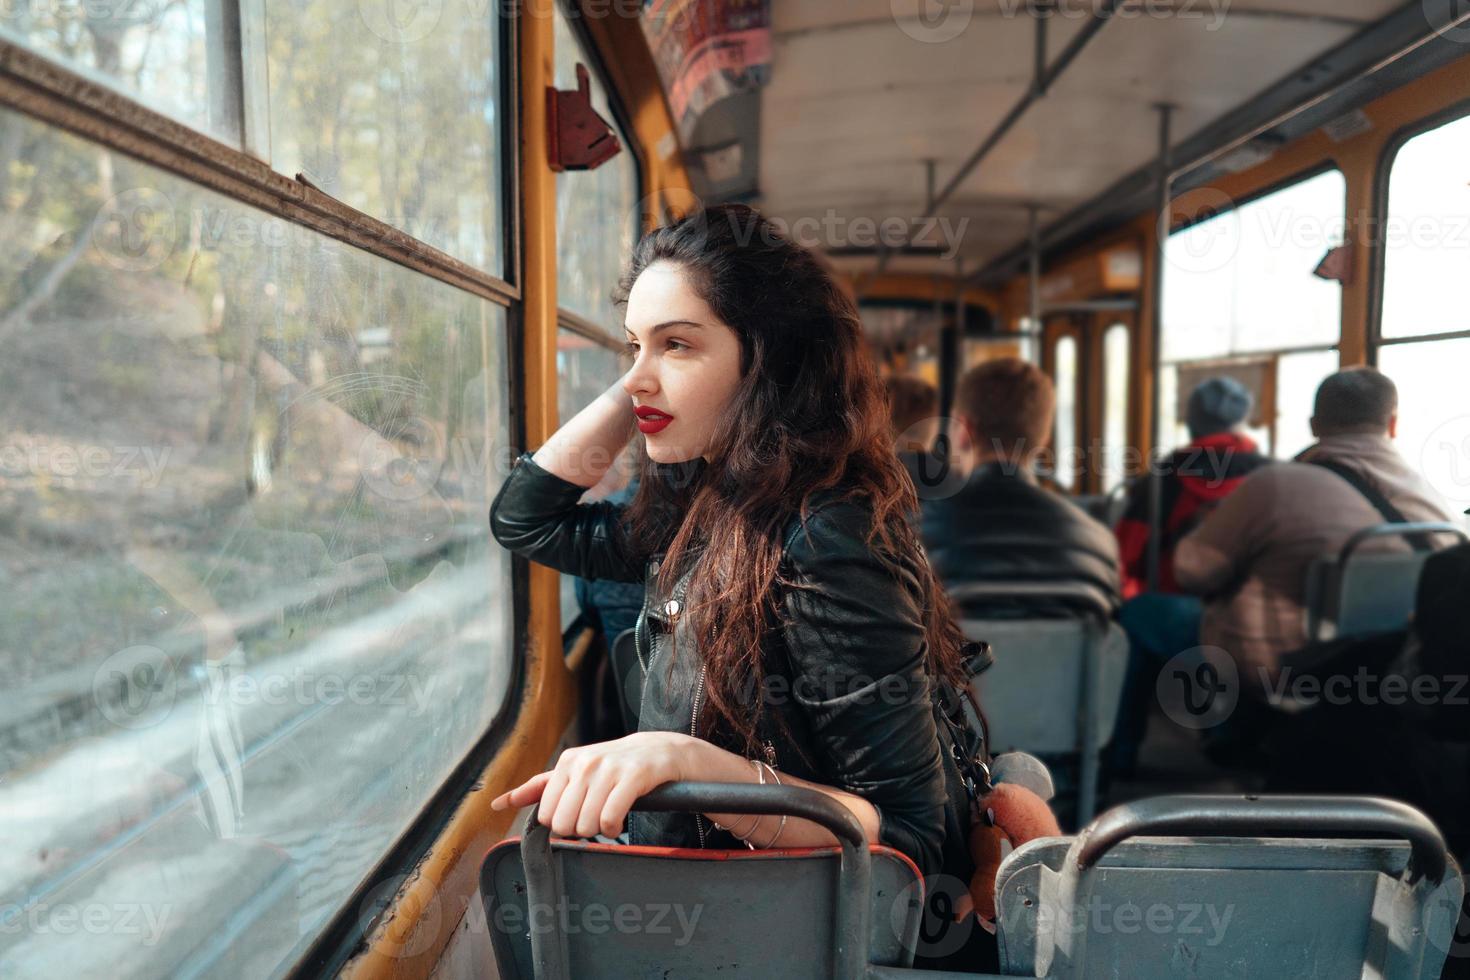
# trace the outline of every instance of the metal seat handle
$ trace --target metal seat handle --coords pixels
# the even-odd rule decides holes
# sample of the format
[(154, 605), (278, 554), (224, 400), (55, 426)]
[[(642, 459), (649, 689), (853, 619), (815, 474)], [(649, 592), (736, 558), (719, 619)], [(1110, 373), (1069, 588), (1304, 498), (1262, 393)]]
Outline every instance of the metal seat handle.
[[(833, 932), (835, 977), (862, 977), (867, 970), (870, 923), (871, 858), (865, 832), (856, 817), (840, 803), (825, 794), (804, 787), (702, 782), (672, 782), (663, 784), (636, 800), (631, 810), (643, 812), (728, 813), (796, 816), (816, 823), (837, 836), (841, 849)], [(553, 908), (562, 894), (557, 863), (553, 859), (549, 829), (535, 818), (536, 805), (526, 808), (520, 849), (527, 880), (527, 899), (530, 906)], [(532, 956), (537, 980), (563, 980), (570, 977), (566, 937), (551, 916), (552, 929), (531, 929)]]
[(1343, 545), (1336, 560), (1339, 567), (1346, 566), (1349, 558), (1359, 547), (1369, 540), (1382, 537), (1402, 537), (1407, 538), (1422, 534), (1453, 534), (1463, 540), (1470, 541), (1470, 534), (1462, 527), (1451, 522), (1438, 521), (1432, 522), (1394, 523), (1375, 525), (1361, 530), (1353, 534)]
[(1448, 865), (1447, 848), (1439, 829), (1420, 811), (1399, 801), (1374, 797), (1280, 795), (1276, 796), (1175, 795), (1150, 798), (1106, 811), (1079, 834), (1069, 855), (1077, 873), (1089, 869), (1118, 844), (1136, 836), (1256, 836), (1275, 837), (1335, 835), (1360, 835), (1409, 841), (1412, 849), (1406, 877), (1410, 884), (1422, 875), (1435, 887), (1443, 881)]

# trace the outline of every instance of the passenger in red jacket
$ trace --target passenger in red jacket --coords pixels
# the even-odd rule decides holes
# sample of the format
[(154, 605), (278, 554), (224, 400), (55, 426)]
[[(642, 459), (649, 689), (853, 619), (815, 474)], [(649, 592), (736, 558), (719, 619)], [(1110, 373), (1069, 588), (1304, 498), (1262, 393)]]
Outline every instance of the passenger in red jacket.
[[(1222, 376), (1205, 380), (1191, 394), (1187, 408), (1187, 421), (1192, 441), (1162, 463), (1161, 496), (1162, 531), (1158, 593), (1179, 594), (1173, 568), (1173, 551), (1179, 540), (1202, 522), (1204, 518), (1252, 472), (1270, 461), (1241, 430), (1250, 413), (1253, 398), (1247, 389), (1232, 378)], [(1123, 597), (1128, 600), (1148, 589), (1149, 501), (1149, 479), (1136, 480), (1130, 490), (1124, 515), (1115, 528), (1123, 566)]]
[(1155, 679), (1161, 667), (1174, 655), (1198, 646), (1203, 607), (1198, 597), (1181, 593), (1174, 574), (1174, 550), (1179, 541), (1202, 522), (1251, 473), (1270, 462), (1241, 430), (1252, 411), (1252, 394), (1236, 380), (1222, 376), (1203, 381), (1190, 395), (1185, 416), (1192, 440), (1163, 463), (1160, 492), (1161, 535), (1158, 586), (1148, 590), (1148, 557), (1150, 533), (1149, 477), (1139, 478), (1131, 488), (1125, 513), (1115, 529), (1122, 559), (1124, 604), (1117, 617), (1130, 639), (1130, 658), (1115, 728), (1105, 759), (1108, 775), (1127, 779), (1134, 773), (1138, 751), (1145, 734)]

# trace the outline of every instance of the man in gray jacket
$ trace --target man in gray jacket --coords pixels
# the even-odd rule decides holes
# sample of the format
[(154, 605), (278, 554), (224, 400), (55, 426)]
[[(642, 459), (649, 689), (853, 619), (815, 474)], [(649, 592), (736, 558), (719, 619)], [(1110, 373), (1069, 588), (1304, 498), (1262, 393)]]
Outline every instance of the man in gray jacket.
[[(1311, 427), (1319, 442), (1291, 462), (1269, 466), (1251, 475), (1192, 533), (1178, 543), (1174, 570), (1181, 589), (1207, 596), (1200, 643), (1227, 650), (1240, 669), (1243, 687), (1258, 689), (1275, 681), (1281, 656), (1305, 645), (1304, 592), (1308, 568), (1315, 559), (1337, 552), (1353, 533), (1388, 520), (1369, 498), (1376, 494), (1407, 521), (1449, 521), (1444, 503), (1393, 447), (1397, 424), (1397, 392), (1392, 380), (1371, 367), (1343, 370), (1327, 378), (1317, 390)], [(1409, 547), (1400, 539), (1386, 539), (1364, 547), (1399, 550)]]

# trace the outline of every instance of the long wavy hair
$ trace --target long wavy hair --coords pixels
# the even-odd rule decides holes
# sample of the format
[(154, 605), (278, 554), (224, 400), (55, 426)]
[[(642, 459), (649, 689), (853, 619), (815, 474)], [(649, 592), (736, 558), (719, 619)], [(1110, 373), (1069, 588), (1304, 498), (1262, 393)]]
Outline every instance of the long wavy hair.
[(855, 303), (820, 260), (747, 205), (721, 205), (692, 213), (642, 237), (618, 286), (617, 300), (624, 305), (636, 279), (656, 261), (676, 265), (717, 316), (738, 334), (744, 380), (707, 450), (711, 461), (660, 467), (643, 456), (641, 486), (625, 515), (633, 547), (645, 554), (664, 552), (657, 585), (664, 595), (692, 564), (684, 611), (707, 666), (708, 731), (722, 730), (747, 751), (757, 748), (757, 721), (743, 692), (766, 690), (762, 638), (780, 624), (781, 564), (784, 534), (795, 517), (808, 515), (813, 495), (829, 490), (837, 499), (858, 498), (873, 517), (867, 544), (896, 577), (906, 569), (917, 575), (922, 592), (929, 671), (963, 686), (960, 645), (965, 641), (908, 518), (918, 509), (915, 490), (892, 446), (886, 395), (866, 345)]

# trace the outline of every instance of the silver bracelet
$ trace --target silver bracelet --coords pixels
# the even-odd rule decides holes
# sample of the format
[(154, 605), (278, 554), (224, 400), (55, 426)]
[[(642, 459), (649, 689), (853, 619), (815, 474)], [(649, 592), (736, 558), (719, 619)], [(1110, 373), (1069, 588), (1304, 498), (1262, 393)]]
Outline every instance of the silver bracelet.
[[(759, 826), (761, 819), (761, 814), (752, 814), (751, 824), (742, 832), (737, 832), (731, 828), (727, 827), (712, 819), (711, 821), (715, 827), (728, 833), (745, 843), (747, 847), (754, 848), (749, 842), (748, 838)], [(760, 783), (764, 785), (764, 776), (759, 767), (756, 759), (747, 759), (755, 769)]]

